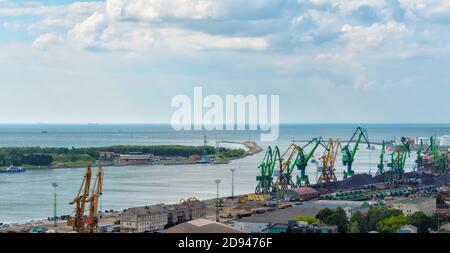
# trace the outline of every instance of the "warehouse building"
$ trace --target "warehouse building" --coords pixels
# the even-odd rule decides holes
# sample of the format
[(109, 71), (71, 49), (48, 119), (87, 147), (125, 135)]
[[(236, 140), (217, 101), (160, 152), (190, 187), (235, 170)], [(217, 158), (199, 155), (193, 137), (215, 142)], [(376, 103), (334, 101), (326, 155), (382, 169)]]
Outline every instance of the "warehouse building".
[(132, 232), (137, 233), (150, 232), (154, 232), (158, 231), (163, 230), (168, 223), (168, 215), (167, 211), (163, 206), (159, 205), (152, 205), (154, 206), (149, 206), (130, 208), (125, 211), (121, 214), (121, 226), (120, 228), (122, 232)]
[(278, 191), (277, 194), (277, 199), (281, 200), (292, 201), (305, 201), (320, 197), (319, 196), (319, 192), (316, 190), (312, 188), (308, 187), (299, 187), (301, 188), (296, 188)]
[(120, 164), (123, 165), (146, 165), (150, 164), (154, 162), (155, 158), (153, 154), (122, 154), (118, 157), (120, 157)]
[(409, 216), (419, 211), (420, 211), (430, 216), (436, 213), (436, 198), (416, 198), (412, 199), (404, 199), (392, 201), (391, 206), (391, 208), (397, 209), (402, 211), (404, 215)]
[(185, 201), (182, 204), (182, 205), (187, 206), (189, 210), (190, 214), (189, 216), (189, 220), (194, 220), (204, 218), (206, 218), (206, 205), (205, 203), (194, 198), (192, 198)]

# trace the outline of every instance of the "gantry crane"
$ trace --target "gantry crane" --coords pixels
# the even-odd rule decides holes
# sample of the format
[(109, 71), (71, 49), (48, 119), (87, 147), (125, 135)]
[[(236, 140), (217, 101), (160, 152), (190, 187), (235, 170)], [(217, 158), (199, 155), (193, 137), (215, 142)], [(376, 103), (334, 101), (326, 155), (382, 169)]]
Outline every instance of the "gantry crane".
[(280, 156), (280, 152), (278, 146), (273, 149), (269, 146), (267, 150), (262, 163), (258, 167), (260, 174), (256, 178), (258, 184), (255, 190), (255, 194), (266, 194), (272, 191), (273, 187), (273, 175), (276, 164), (279, 160)]
[(328, 185), (333, 182), (337, 182), (337, 178), (334, 172), (335, 170), (335, 163), (337, 156), (338, 153), (342, 151), (341, 143), (339, 139), (335, 141), (334, 141), (330, 138), (327, 144), (327, 151), (326, 149), (323, 156), (319, 158), (322, 162), (321, 170), (322, 172), (318, 180), (318, 184), (324, 185), (324, 184)]
[(398, 149), (391, 153), (391, 162), (387, 164), (387, 166), (393, 173), (394, 171), (394, 176), (398, 179), (402, 179), (406, 162), (406, 158), (410, 156), (410, 146), (409, 141), (407, 138), (403, 137), (401, 139), (401, 147), (397, 148)]
[[(72, 221), (72, 226), (74, 231), (83, 233), (86, 232), (96, 232), (98, 225), (98, 202), (100, 197), (102, 193), (103, 175), (103, 170), (101, 166), (99, 167), (92, 192), (90, 192), (90, 188), (92, 175), (92, 170), (91, 165), (89, 165), (84, 176), (82, 183), (77, 195), (73, 201), (68, 204), (75, 205), (75, 213), (74, 217)], [(87, 201), (90, 204), (89, 209), (89, 215), (85, 218), (85, 214), (84, 216)]]
[[(348, 170), (344, 171), (344, 178), (350, 177), (354, 175), (354, 172), (352, 168), (352, 165), (360, 143), (363, 138), (365, 142), (368, 146), (367, 149), (375, 149), (370, 144), (367, 132), (367, 130), (363, 128), (359, 127), (358, 126), (356, 130), (353, 134), (353, 135), (346, 145), (342, 148), (343, 155), (342, 158), (343, 165), (347, 165), (347, 169)], [(353, 148), (349, 147), (352, 142), (356, 142)], [(356, 136), (356, 141), (355, 139)]]
[(384, 173), (384, 164), (385, 148), (385, 142), (383, 139), (381, 150), (379, 164), (377, 166), (378, 169), (376, 175), (380, 175)]
[[(301, 147), (296, 160), (295, 159), (295, 164), (300, 174), (301, 175), (297, 175), (296, 185), (297, 187), (304, 186), (309, 186), (310, 184), (308, 175), (306, 175), (306, 168), (310, 159), (312, 158), (315, 152), (319, 145), (323, 146), (326, 150), (328, 149), (322, 137), (317, 137), (319, 138), (314, 138), (305, 145)], [(305, 150), (309, 145), (313, 145), (312, 149), (311, 149), (306, 155)]]
[(295, 165), (295, 161), (293, 164), (291, 160), (295, 157), (299, 158), (298, 157), (298, 155), (301, 151), (299, 147), (295, 144), (291, 144), (288, 148), (280, 157), (278, 163), (279, 168), (279, 172), (278, 177), (274, 185), (274, 187), (273, 191), (284, 190), (290, 188), (295, 188), (295, 184), (292, 180), (292, 175)]

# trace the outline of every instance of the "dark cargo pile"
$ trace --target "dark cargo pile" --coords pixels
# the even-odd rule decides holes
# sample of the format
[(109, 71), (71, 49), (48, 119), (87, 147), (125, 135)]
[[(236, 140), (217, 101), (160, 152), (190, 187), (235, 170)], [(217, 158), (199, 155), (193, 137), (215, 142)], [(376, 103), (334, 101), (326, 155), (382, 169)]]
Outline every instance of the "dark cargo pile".
[(338, 182), (337, 187), (341, 189), (348, 189), (360, 187), (364, 185), (376, 183), (376, 182), (372, 176), (368, 174), (357, 174), (353, 176), (342, 181)]

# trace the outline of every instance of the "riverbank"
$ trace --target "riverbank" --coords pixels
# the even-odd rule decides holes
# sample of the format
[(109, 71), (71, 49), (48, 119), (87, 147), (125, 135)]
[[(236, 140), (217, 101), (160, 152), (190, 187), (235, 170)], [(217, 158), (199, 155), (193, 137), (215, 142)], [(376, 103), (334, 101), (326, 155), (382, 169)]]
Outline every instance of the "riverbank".
[[(207, 163), (216, 164), (226, 164), (233, 160), (239, 159), (256, 153), (258, 149), (257, 144), (253, 142), (244, 142), (240, 144), (248, 150), (238, 148), (203, 146), (166, 145), (148, 146), (136, 146), (128, 145), (101, 147), (77, 148), (25, 147), (0, 148), (0, 164), (4, 164), (0, 168), (1, 169), (7, 168), (11, 164), (29, 169), (51, 169), (74, 168), (85, 167), (89, 165), (97, 166), (101, 165), (106, 166), (151, 165), (172, 165), (203, 164)], [(127, 160), (122, 160), (122, 155), (149, 155), (149, 160), (146, 162), (131, 162)]]

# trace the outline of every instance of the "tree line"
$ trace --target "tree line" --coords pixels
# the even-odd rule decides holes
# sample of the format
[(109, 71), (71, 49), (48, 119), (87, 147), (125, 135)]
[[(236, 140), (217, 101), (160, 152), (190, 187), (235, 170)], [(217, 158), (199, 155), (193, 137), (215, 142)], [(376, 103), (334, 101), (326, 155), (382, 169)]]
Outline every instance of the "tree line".
[[(88, 155), (95, 159), (99, 157), (99, 152), (114, 152), (119, 154), (140, 153), (147, 153), (159, 156), (177, 156), (188, 157), (191, 155), (211, 155), (216, 153), (215, 147), (209, 146), (204, 147), (202, 146), (165, 145), (146, 146), (123, 145), (116, 145), (118, 146), (96, 147), (69, 148), (63, 147), (8, 147), (0, 148), (0, 166), (7, 166), (11, 165), (18, 166), (25, 164), (40, 166), (50, 166), (54, 159), (53, 155), (65, 155), (73, 157), (77, 155)], [(222, 158), (238, 158), (245, 155), (245, 151), (241, 149), (232, 149), (221, 147), (217, 151)]]
[(330, 225), (334, 225), (338, 227), (338, 232), (343, 233), (367, 233), (371, 231), (376, 231), (382, 233), (396, 233), (397, 230), (404, 226), (409, 224), (417, 227), (419, 233), (428, 233), (429, 231), (438, 229), (439, 224), (448, 221), (448, 217), (438, 214), (431, 216), (429, 216), (422, 212), (417, 212), (410, 216), (405, 216), (400, 210), (392, 209), (382, 206), (371, 206), (366, 214), (364, 214), (359, 210), (353, 213), (350, 219), (348, 219), (346, 213), (341, 207), (333, 210), (328, 208), (322, 209), (319, 212), (313, 219), (306, 219), (299, 217), (297, 219), (311, 222), (315, 221), (322, 224)]

